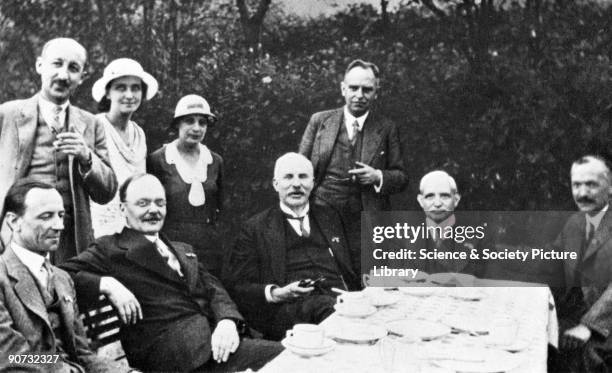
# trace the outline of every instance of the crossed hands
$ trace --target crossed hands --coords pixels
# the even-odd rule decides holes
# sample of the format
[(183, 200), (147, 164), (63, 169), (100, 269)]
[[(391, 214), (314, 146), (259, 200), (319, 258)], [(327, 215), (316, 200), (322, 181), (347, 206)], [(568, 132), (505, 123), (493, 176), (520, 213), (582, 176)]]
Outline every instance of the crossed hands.
[(560, 341), (560, 350), (567, 350), (576, 349), (582, 346), (589, 340), (591, 336), (591, 332), (589, 328), (581, 324), (565, 331)]

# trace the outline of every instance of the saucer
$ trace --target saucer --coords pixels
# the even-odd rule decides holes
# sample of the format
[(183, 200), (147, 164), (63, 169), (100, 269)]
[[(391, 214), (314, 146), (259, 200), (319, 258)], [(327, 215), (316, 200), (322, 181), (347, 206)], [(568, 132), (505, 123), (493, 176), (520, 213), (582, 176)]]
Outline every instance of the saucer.
[(338, 314), (338, 315), (346, 317), (357, 318), (364, 318), (370, 316), (376, 312), (377, 310), (375, 306), (369, 305), (363, 309), (359, 309), (349, 308), (341, 304), (335, 304), (334, 308)]
[(323, 344), (318, 347), (304, 347), (295, 345), (292, 337), (287, 337), (280, 342), (286, 348), (297, 355), (304, 357), (310, 357), (322, 355), (327, 353), (333, 350), (336, 344), (336, 342), (329, 338), (325, 338)]
[(391, 321), (386, 324), (387, 330), (391, 333), (403, 337), (405, 336), (417, 338), (423, 340), (432, 340), (447, 335), (451, 333), (451, 328), (440, 323), (413, 319), (403, 319), (401, 320)]
[(329, 333), (333, 339), (339, 342), (346, 342), (358, 344), (370, 344), (386, 336), (387, 332), (386, 328), (378, 325), (365, 324), (365, 323), (357, 321), (355, 322), (351, 321), (351, 322), (335, 329)]

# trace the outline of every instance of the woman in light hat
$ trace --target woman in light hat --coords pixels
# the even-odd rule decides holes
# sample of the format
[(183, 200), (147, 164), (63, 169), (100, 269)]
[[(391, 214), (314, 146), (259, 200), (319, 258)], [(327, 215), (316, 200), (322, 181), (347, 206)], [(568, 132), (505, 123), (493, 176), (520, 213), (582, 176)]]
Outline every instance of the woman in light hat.
[(215, 125), (217, 118), (211, 111), (208, 103), (203, 97), (191, 94), (183, 97), (178, 101), (171, 126), (178, 134), (177, 138), (151, 154), (147, 162), (148, 172), (157, 176), (165, 187), (167, 203), (167, 216), (162, 231), (172, 240), (185, 242), (193, 246), (199, 259), (211, 273), (218, 276), (221, 268), (222, 250), (216, 223), (218, 215), (222, 207), (223, 194), (222, 175), (223, 160), (218, 154), (209, 150), (207, 146), (202, 144), (208, 128)]
[[(139, 107), (144, 99), (149, 100), (158, 92), (158, 81), (144, 70), (138, 62), (128, 58), (119, 58), (109, 63), (105, 69), (102, 77), (95, 82), (92, 88), (92, 96), (97, 103), (100, 113), (96, 116), (98, 121), (102, 123), (105, 129), (106, 140), (112, 167), (120, 185), (131, 175), (135, 173), (145, 172), (147, 151), (145, 135), (141, 127), (131, 120), (133, 114)], [(121, 231), (125, 223), (125, 219), (119, 209), (119, 198), (116, 194), (114, 199), (106, 205), (91, 204), (92, 225), (95, 237), (116, 233)]]

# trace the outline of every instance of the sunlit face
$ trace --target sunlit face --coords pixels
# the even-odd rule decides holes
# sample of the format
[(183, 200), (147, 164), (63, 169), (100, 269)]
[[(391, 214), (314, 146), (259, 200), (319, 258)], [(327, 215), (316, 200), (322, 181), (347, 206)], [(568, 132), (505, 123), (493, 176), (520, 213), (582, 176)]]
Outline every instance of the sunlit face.
[(25, 209), (22, 216), (17, 216), (13, 213), (7, 213), (13, 229), (13, 238), (17, 244), (31, 251), (44, 255), (48, 252), (57, 250), (63, 225), (64, 209), (62, 197), (55, 189), (49, 189), (33, 188), (25, 195)]
[(74, 41), (58, 40), (48, 46), (40, 57), (36, 60), (36, 71), (41, 77), (42, 86), (41, 93), (45, 98), (54, 103), (59, 104), (66, 102), (78, 86), (82, 83), (86, 55), (82, 46)]
[(126, 191), (126, 201), (121, 203), (121, 209), (126, 218), (127, 226), (136, 231), (146, 234), (155, 234), (159, 232), (163, 225), (166, 214), (166, 202), (165, 191), (161, 183), (155, 176), (150, 175), (146, 175), (131, 182)]
[(377, 82), (373, 72), (371, 69), (365, 69), (361, 67), (355, 67), (346, 74), (343, 81), (341, 84), (341, 91), (348, 109), (351, 114), (356, 117), (360, 117), (368, 111), (375, 100), (377, 96)]
[(439, 177), (435, 177), (424, 179), (421, 192), (417, 197), (419, 203), (428, 218), (437, 223), (441, 223), (452, 215), (460, 200), (460, 196), (457, 192), (452, 190), (447, 176), (441, 175)]
[(295, 157), (296, 158), (287, 158), (280, 161), (276, 168), (275, 176), (273, 180), (273, 184), (274, 188), (278, 193), (280, 201), (289, 208), (298, 209), (305, 207), (308, 202), (309, 197), (314, 185), (313, 171), (311, 163), (307, 159)]
[(205, 137), (208, 125), (211, 120), (210, 117), (200, 114), (191, 114), (179, 118), (177, 124), (179, 142), (185, 145), (193, 145), (201, 143)]
[(593, 160), (587, 163), (572, 166), (571, 173), (572, 194), (575, 202), (579, 209), (584, 212), (599, 212), (608, 202), (610, 193), (612, 192), (610, 182), (606, 176), (607, 170), (605, 164), (597, 160)]
[(110, 102), (110, 107), (109, 111), (119, 114), (131, 114), (137, 110), (141, 103), (142, 97), (142, 82), (140, 78), (133, 76), (125, 76), (112, 80), (109, 84), (106, 95), (106, 97)]

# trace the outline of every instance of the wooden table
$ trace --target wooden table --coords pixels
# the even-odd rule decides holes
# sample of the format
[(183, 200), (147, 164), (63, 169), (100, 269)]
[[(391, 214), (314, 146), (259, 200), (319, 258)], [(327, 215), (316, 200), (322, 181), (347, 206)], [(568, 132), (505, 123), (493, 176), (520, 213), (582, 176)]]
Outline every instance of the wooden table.
[[(355, 327), (355, 322), (383, 325), (390, 321), (399, 319), (420, 320), (439, 322), (447, 320), (449, 316), (471, 318), (477, 322), (485, 322), (502, 316), (516, 320), (517, 328), (516, 344), (521, 350), (512, 354), (522, 362), (510, 372), (544, 373), (547, 369), (547, 345), (550, 343), (556, 346), (558, 336), (557, 319), (549, 287), (516, 287), (520, 283), (479, 280), (475, 285), (487, 287), (461, 288), (433, 288), (431, 296), (416, 296), (397, 291), (400, 295), (398, 302), (390, 306), (377, 308), (377, 313), (362, 319), (350, 319), (334, 314), (321, 324), (329, 336), (336, 334), (344, 328)], [(453, 370), (439, 368), (435, 362), (427, 358), (429, 351), (447, 348), (454, 349), (479, 346), (483, 348), (483, 336), (476, 336), (465, 333), (453, 334), (431, 341), (414, 341), (406, 343), (398, 337), (390, 335), (373, 344), (338, 343), (332, 351), (322, 356), (305, 358), (294, 354), (287, 350), (263, 368), (261, 372), (391, 372), (448, 372)], [(451, 291), (480, 291), (484, 296), (476, 302), (452, 297)], [(509, 285), (505, 287), (493, 287)]]

